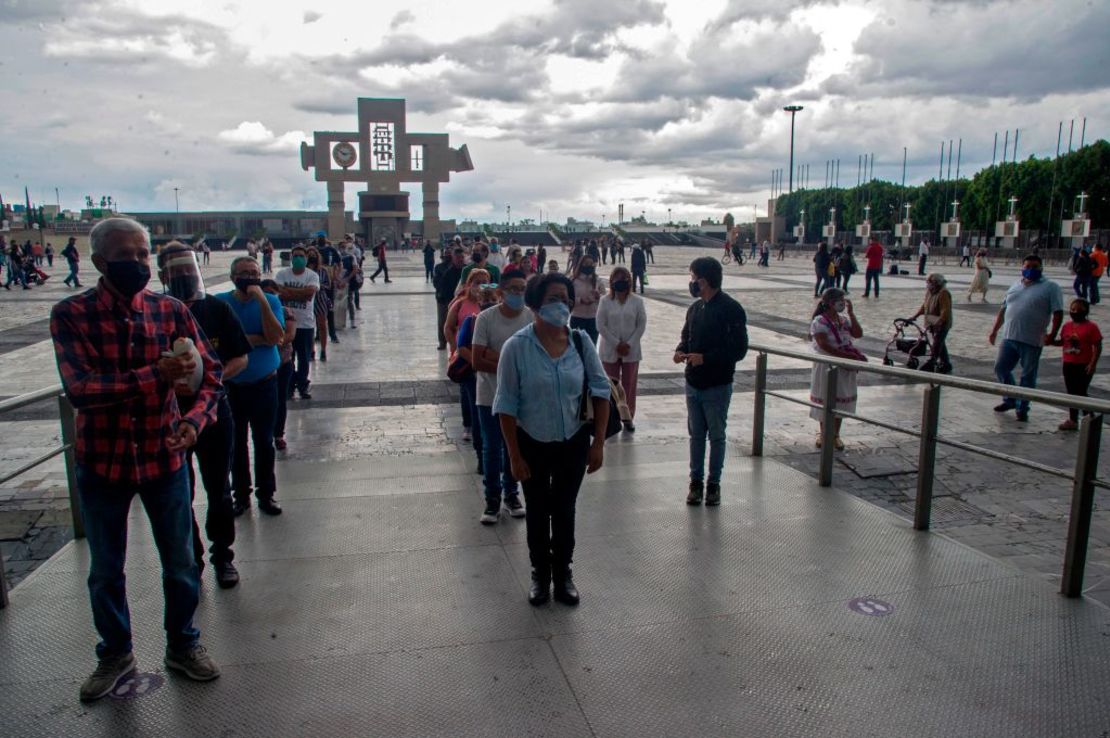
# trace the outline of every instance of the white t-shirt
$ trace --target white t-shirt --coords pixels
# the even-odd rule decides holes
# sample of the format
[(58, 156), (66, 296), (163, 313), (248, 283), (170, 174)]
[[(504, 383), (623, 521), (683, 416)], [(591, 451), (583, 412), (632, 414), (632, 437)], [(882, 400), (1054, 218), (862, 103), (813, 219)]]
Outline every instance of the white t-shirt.
[(929, 253), (929, 246), (925, 241), (919, 242), (918, 253), (919, 256), (927, 256)]
[[(477, 316), (474, 329), (473, 345), (485, 346), (500, 353), (507, 340), (518, 331), (534, 322), (532, 313), (526, 306), (517, 317), (508, 318), (502, 314), (500, 307), (493, 307), (483, 311)], [(477, 405), (492, 407), (497, 386), (497, 373), (477, 371)]]
[[(298, 288), (309, 287), (319, 290), (320, 286), (319, 276), (315, 271), (306, 268), (301, 275), (294, 274), (292, 268), (284, 268), (277, 272), (274, 279), (281, 286)], [(283, 304), (294, 316), (298, 325), (298, 331), (302, 328), (311, 328), (315, 326), (315, 319), (313, 309), (313, 298), (306, 300), (282, 300)]]

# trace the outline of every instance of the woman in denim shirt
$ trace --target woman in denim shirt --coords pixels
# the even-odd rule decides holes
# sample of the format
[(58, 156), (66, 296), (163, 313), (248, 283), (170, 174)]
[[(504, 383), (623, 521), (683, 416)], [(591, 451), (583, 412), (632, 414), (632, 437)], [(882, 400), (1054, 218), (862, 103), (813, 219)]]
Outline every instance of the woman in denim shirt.
[[(505, 343), (498, 362), (498, 382), (492, 412), (499, 417), (513, 476), (522, 483), (526, 504), (527, 541), (533, 570), (528, 601), (537, 606), (548, 601), (553, 580), (555, 600), (575, 606), (580, 598), (571, 576), (576, 498), (585, 473), (601, 469), (609, 407), (609, 383), (593, 343), (583, 331), (577, 331), (582, 356), (567, 325), (575, 298), (574, 284), (564, 275), (548, 273), (531, 280), (524, 299), (535, 315), (534, 323), (518, 332)], [(593, 429), (582, 417), (584, 387), (588, 389), (594, 410)]]

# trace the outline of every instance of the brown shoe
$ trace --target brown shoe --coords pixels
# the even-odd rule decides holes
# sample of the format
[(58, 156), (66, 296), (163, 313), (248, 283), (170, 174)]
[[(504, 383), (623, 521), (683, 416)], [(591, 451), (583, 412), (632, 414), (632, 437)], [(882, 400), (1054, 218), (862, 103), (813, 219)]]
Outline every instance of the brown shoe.
[(703, 491), (704, 489), (702, 480), (691, 480), (689, 486), (689, 491), (686, 500), (686, 504), (692, 506), (701, 505), (703, 498)]

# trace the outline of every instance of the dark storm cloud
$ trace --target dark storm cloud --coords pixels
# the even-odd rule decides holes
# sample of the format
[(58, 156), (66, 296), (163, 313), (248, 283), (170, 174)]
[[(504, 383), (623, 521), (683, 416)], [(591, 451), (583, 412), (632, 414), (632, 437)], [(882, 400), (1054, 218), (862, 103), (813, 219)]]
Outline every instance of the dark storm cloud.
[(1022, 0), (991, 2), (904, 2), (888, 7), (864, 31), (855, 47), (863, 59), (845, 74), (831, 78), (823, 87), (824, 93), (862, 97), (958, 95), (1036, 100), (1052, 93), (1081, 92), (1108, 88), (1110, 82), (1106, 69), (1110, 62), (1110, 48), (1104, 35), (1110, 26), (1110, 3), (1103, 2)]

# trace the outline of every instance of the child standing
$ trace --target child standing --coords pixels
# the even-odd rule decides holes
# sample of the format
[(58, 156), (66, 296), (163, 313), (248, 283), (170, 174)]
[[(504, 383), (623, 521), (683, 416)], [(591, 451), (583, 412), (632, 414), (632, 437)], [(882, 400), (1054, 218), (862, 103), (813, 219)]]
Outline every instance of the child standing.
[[(1102, 335), (1097, 325), (1088, 319), (1089, 304), (1086, 300), (1077, 298), (1072, 301), (1069, 308), (1071, 321), (1063, 326), (1056, 344), (1062, 346), (1063, 372), (1066, 389), (1069, 394), (1084, 397), (1088, 396), (1088, 388), (1102, 350)], [(1058, 426), (1060, 430), (1077, 430), (1078, 409), (1069, 408), (1069, 418)]]

